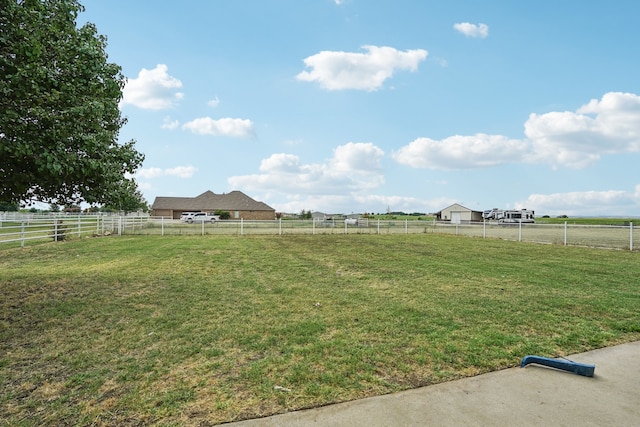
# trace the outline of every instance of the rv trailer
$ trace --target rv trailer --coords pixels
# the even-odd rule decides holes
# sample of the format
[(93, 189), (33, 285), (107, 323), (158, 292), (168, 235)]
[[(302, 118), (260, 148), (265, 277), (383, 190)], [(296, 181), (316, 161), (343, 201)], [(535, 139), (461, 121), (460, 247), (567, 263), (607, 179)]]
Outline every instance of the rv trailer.
[(484, 220), (489, 221), (496, 221), (500, 223), (535, 223), (535, 211), (526, 209), (516, 210), (503, 210), (495, 208), (490, 210), (485, 210), (482, 215)]

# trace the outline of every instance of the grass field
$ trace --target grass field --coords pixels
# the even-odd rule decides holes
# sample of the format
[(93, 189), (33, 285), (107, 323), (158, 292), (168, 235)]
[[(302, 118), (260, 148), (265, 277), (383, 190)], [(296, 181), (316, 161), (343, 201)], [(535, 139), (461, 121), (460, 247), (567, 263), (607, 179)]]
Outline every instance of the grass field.
[(565, 222), (569, 224), (580, 225), (616, 226), (628, 226), (631, 222), (635, 225), (640, 223), (640, 218), (624, 218), (590, 217), (568, 218), (552, 218), (536, 217), (536, 223), (541, 224), (564, 224)]
[(422, 234), (414, 235), (230, 236), (141, 236), (94, 238), (0, 250), (0, 417), (6, 425), (208, 425), (387, 393), (515, 366), (527, 353), (552, 357), (640, 339), (640, 253)]

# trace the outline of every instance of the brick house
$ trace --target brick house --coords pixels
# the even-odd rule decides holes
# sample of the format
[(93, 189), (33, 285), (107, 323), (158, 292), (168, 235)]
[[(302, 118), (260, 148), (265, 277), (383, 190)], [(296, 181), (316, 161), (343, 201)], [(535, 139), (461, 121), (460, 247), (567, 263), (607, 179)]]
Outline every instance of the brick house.
[(230, 213), (230, 219), (261, 220), (275, 220), (275, 210), (266, 204), (253, 199), (239, 191), (233, 191), (229, 193), (216, 194), (211, 191), (207, 191), (195, 197), (156, 197), (151, 208), (152, 210), (152, 216), (179, 219), (183, 212), (205, 212), (226, 211)]

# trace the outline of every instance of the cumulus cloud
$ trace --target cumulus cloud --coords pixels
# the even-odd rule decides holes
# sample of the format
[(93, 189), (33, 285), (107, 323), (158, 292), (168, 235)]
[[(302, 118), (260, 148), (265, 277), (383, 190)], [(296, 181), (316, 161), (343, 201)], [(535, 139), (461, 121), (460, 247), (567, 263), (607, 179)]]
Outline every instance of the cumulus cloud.
[(374, 188), (385, 182), (380, 162), (385, 152), (371, 143), (350, 143), (335, 148), (333, 157), (321, 163), (303, 163), (297, 155), (282, 153), (274, 154), (260, 163), (260, 174), (230, 177), (228, 181), (231, 188), (239, 188), (254, 192), (273, 192), (297, 194), (302, 193), (319, 195), (344, 194)]
[(629, 93), (611, 92), (606, 94), (599, 100), (595, 99), (584, 105), (575, 112), (552, 112), (540, 115), (531, 114), (525, 125), (525, 134), (532, 144), (538, 162), (548, 162), (555, 166), (566, 166), (582, 168), (598, 160), (602, 154), (611, 154), (640, 151), (640, 96)]
[(197, 172), (197, 168), (190, 166), (176, 166), (178, 167), (164, 169), (155, 167), (146, 168), (142, 168), (136, 172), (136, 177), (148, 179), (156, 178), (166, 176), (173, 176), (185, 179), (190, 178)]
[(477, 134), (473, 136), (453, 136), (439, 141), (428, 138), (418, 138), (391, 155), (397, 162), (417, 168), (442, 169), (460, 169), (488, 167), (521, 160), (526, 157), (531, 145), (521, 140), (515, 140), (499, 135)]
[(599, 100), (592, 100), (575, 111), (551, 112), (539, 115), (531, 114), (525, 124), (525, 139), (512, 139), (502, 135), (479, 134), (472, 136), (454, 136), (439, 140), (423, 137), (415, 140), (393, 153), (393, 157), (398, 163), (417, 168), (444, 169), (461, 169), (489, 167), (510, 163), (530, 163), (547, 164), (555, 168), (560, 167), (583, 168), (600, 159), (600, 155), (640, 152), (640, 96), (628, 93), (609, 92)]
[(381, 171), (381, 160), (384, 155), (383, 150), (371, 143), (355, 143), (351, 142), (336, 148), (331, 164), (332, 170), (350, 173), (377, 173)]
[[(317, 163), (304, 163), (298, 155), (287, 153), (276, 153), (261, 161), (258, 174), (236, 176), (228, 179), (229, 187), (253, 194), (260, 200), (270, 200), (269, 204), (279, 211), (286, 212), (299, 212), (303, 209), (308, 210), (319, 210), (326, 213), (377, 212), (385, 212), (387, 208), (412, 212), (433, 212), (456, 201), (450, 198), (440, 198), (428, 200), (405, 196), (391, 196), (375, 194), (376, 189), (380, 188), (385, 182), (382, 164), (384, 151), (372, 143), (360, 143), (350, 142), (334, 148), (332, 157)], [(348, 206), (349, 212), (344, 211), (344, 206)]]
[(637, 212), (640, 208), (640, 184), (635, 187), (634, 191), (617, 190), (573, 192), (545, 194), (532, 194), (526, 200), (517, 202), (515, 208), (517, 209), (525, 208), (535, 209), (537, 214), (560, 215), (565, 214), (570, 216), (581, 215), (617, 215), (621, 212)]
[(483, 23), (478, 24), (474, 24), (465, 22), (454, 24), (453, 28), (457, 31), (463, 34), (468, 37), (479, 38), (487, 38), (489, 31), (489, 26)]
[(164, 64), (158, 64), (155, 69), (149, 70), (143, 68), (139, 73), (137, 78), (128, 80), (123, 90), (123, 97), (120, 105), (125, 105), (129, 104), (142, 109), (157, 110), (167, 109), (173, 107), (179, 100), (183, 98), (183, 93), (178, 91), (182, 86), (182, 82), (168, 74), (168, 67)]
[(366, 53), (357, 53), (337, 51), (323, 51), (304, 59), (305, 66), (311, 71), (303, 71), (295, 77), (300, 81), (317, 82), (327, 90), (338, 90), (351, 89), (373, 91), (379, 89), (387, 79), (391, 78), (396, 70), (403, 70), (416, 71), (420, 62), (426, 59), (428, 52), (421, 49), (402, 51), (390, 47), (362, 46)]
[(166, 129), (171, 130), (177, 129), (179, 125), (179, 121), (177, 120), (173, 120), (168, 116), (167, 116), (163, 119), (163, 123), (161, 126), (162, 129)]
[(250, 137), (254, 135), (254, 125), (252, 121), (248, 119), (230, 118), (213, 119), (209, 117), (205, 117), (201, 118), (198, 118), (186, 123), (182, 127), (183, 129), (188, 130), (196, 134), (203, 135), (219, 136), (242, 137)]
[(269, 158), (262, 160), (259, 170), (266, 173), (288, 173), (295, 174), (300, 173), (303, 169), (299, 157), (292, 154), (281, 153), (271, 155)]

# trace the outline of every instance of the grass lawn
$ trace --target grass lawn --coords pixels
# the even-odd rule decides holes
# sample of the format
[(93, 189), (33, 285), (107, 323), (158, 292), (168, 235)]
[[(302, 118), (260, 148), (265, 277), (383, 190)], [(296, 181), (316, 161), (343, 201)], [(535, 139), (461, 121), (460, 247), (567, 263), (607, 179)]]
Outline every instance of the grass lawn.
[(0, 418), (8, 425), (209, 425), (403, 390), (518, 365), (524, 355), (535, 354), (552, 357), (640, 339), (640, 253), (532, 244), (441, 235), (296, 235), (247, 237), (151, 236), (93, 238), (0, 250)]

